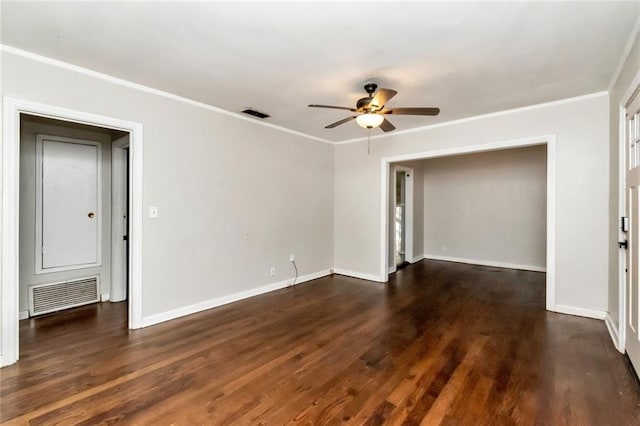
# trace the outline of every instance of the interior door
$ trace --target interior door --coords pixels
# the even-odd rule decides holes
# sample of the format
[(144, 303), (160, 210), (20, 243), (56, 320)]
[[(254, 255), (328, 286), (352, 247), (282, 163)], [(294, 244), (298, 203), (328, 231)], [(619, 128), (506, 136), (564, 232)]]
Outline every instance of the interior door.
[(99, 264), (100, 180), (100, 158), (99, 143), (44, 136), (39, 136), (40, 162), (41, 170), (38, 213), (41, 230), (40, 252), (40, 273), (91, 266)]
[(628, 163), (626, 180), (627, 192), (626, 206), (629, 223), (627, 259), (626, 294), (627, 305), (626, 310), (626, 337), (625, 348), (636, 371), (640, 372), (640, 289), (639, 284), (640, 274), (640, 254), (639, 250), (640, 242), (640, 95), (637, 91), (626, 109), (627, 113), (625, 118), (626, 126), (626, 136), (628, 151)]
[(405, 208), (406, 188), (406, 177), (404, 171), (396, 171), (395, 209), (394, 213), (395, 233), (395, 259), (396, 265), (402, 265), (406, 260), (405, 252), (406, 238), (406, 212)]
[(128, 150), (129, 135), (128, 135), (113, 142), (112, 153), (112, 256), (111, 261), (112, 270), (110, 296), (110, 301), (115, 302), (126, 300), (128, 292), (128, 229), (129, 223), (128, 216), (129, 196), (128, 189), (129, 185)]

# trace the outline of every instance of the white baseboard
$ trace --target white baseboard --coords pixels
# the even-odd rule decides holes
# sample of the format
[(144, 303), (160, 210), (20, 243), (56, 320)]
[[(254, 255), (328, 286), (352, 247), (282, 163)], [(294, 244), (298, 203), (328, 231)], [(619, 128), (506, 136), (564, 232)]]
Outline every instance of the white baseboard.
[(517, 264), (484, 260), (472, 259), (428, 254), (424, 254), (424, 258), (433, 260), (437, 260), (453, 262), (470, 264), (502, 268), (514, 269), (538, 272), (546, 272), (546, 267), (530, 265)]
[(620, 343), (619, 334), (617, 329), (612, 318), (608, 312), (606, 313), (605, 322), (608, 330), (614, 345), (619, 352), (624, 354), (624, 348), (620, 348)]
[(29, 319), (29, 311), (27, 310), (25, 311), (19, 311), (19, 320)]
[[(270, 284), (256, 288), (201, 302), (143, 318), (141, 322), (141, 327), (146, 327), (209, 309), (227, 304), (258, 295), (288, 287), (293, 284), (293, 278)], [(331, 269), (321, 271), (297, 277), (296, 285), (326, 276), (331, 275)]]
[(397, 270), (397, 266), (395, 265), (388, 268), (388, 273), (391, 274), (396, 272)]
[(337, 268), (333, 270), (335, 274), (347, 276), (360, 279), (377, 282), (384, 282), (379, 276), (368, 274), (347, 270), (339, 269)]
[(110, 300), (110, 294), (108, 293), (104, 294), (102, 294), (101, 297), (101, 302), (105, 302)]
[(410, 264), (411, 262), (412, 264), (420, 261), (424, 259), (425, 259), (425, 255), (423, 254), (421, 255), (420, 255), (413, 257), (414, 258), (410, 260)]
[(552, 310), (554, 312), (565, 314), (590, 318), (602, 320), (605, 320), (607, 313), (603, 311), (577, 307), (565, 305), (558, 305), (556, 304)]

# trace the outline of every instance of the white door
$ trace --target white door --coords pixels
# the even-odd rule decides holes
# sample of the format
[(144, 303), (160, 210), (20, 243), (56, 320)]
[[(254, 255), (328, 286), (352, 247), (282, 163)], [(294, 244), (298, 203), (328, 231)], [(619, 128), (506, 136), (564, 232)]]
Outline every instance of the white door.
[(112, 258), (112, 270), (110, 296), (110, 301), (119, 302), (127, 299), (128, 267), (128, 197), (128, 151), (129, 135), (113, 142), (112, 151)]
[(626, 126), (626, 136), (628, 151), (628, 164), (626, 180), (627, 184), (627, 214), (630, 223), (628, 235), (627, 266), (627, 286), (626, 293), (627, 297), (626, 334), (626, 340), (625, 347), (629, 357), (636, 370), (640, 372), (640, 289), (639, 285), (640, 273), (640, 171), (640, 95), (637, 91), (635, 96), (627, 107)]
[(100, 196), (100, 143), (39, 135), (40, 165), (38, 222), (40, 229), (40, 269), (40, 273), (94, 266), (99, 263)]
[(406, 259), (405, 247), (406, 245), (406, 230), (405, 209), (406, 205), (405, 201), (406, 193), (406, 175), (404, 171), (396, 171), (395, 200), (394, 219), (395, 227), (394, 231), (395, 237), (395, 261), (396, 265), (400, 265), (404, 263)]

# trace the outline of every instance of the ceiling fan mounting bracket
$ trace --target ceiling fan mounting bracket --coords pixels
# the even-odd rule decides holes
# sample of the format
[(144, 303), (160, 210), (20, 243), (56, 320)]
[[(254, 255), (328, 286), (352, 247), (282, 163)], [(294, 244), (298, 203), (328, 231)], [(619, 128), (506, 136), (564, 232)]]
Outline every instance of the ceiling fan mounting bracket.
[(369, 97), (372, 97), (373, 94), (376, 90), (378, 86), (374, 83), (369, 83), (364, 86), (365, 91), (369, 94)]

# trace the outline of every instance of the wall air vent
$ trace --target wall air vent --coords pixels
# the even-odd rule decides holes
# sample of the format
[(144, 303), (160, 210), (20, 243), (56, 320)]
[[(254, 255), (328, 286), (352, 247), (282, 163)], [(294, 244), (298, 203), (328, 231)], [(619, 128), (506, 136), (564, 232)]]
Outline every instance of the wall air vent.
[(264, 119), (270, 117), (270, 115), (266, 114), (255, 109), (251, 107), (245, 107), (240, 110), (240, 112), (257, 118)]
[(34, 285), (29, 287), (29, 310), (30, 316), (38, 315), (78, 306), (98, 302), (100, 293), (99, 290), (98, 277), (90, 277), (72, 281)]

